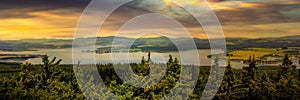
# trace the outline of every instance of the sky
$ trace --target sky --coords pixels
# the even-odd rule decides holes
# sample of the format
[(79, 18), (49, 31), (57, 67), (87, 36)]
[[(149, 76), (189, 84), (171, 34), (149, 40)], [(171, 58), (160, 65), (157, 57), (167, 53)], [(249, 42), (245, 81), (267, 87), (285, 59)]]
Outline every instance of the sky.
[[(173, 0), (182, 4), (175, 4), (170, 2), (171, 0), (135, 0), (120, 7), (108, 17), (98, 33), (98, 36), (120, 36), (133, 37), (137, 38), (141, 34), (145, 34), (149, 37), (154, 36), (159, 36), (156, 34), (167, 34), (176, 37), (185, 37), (183, 27), (188, 30), (193, 37), (198, 38), (207, 38), (207, 37), (202, 27), (192, 15), (185, 10), (182, 6), (192, 7), (194, 9), (201, 9), (204, 3), (204, 0)], [(76, 27), (82, 13), (91, 1), (89, 0), (1, 0), (0, 5), (0, 40), (14, 40), (32, 38), (56, 38), (69, 39), (73, 38)], [(300, 35), (300, 0), (208, 0), (209, 6), (214, 10), (223, 29), (225, 37), (239, 37), (250, 38), (273, 37)], [(93, 23), (98, 17), (94, 16), (86, 22)], [(95, 11), (87, 13), (87, 14), (95, 12), (106, 12), (101, 9), (96, 9)], [(84, 32), (89, 33), (89, 27), (97, 27), (95, 26), (87, 26)], [(198, 16), (206, 16), (206, 13), (202, 13)], [(204, 22), (209, 24), (210, 21)]]

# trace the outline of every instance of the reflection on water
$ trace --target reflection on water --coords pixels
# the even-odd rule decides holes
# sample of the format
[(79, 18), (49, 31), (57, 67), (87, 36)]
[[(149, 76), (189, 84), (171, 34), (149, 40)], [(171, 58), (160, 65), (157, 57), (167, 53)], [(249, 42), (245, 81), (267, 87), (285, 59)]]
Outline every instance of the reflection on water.
[[(128, 53), (111, 53), (99, 54), (89, 53), (79, 52), (75, 52), (75, 54), (80, 55), (81, 59), (79, 62), (82, 64), (89, 64), (89, 62), (93, 61), (94, 54), (95, 56), (95, 62), (98, 63), (123, 63), (140, 62), (142, 56), (144, 56), (146, 60), (147, 58), (147, 53), (142, 52)], [(41, 49), (37, 51), (33, 51), (13, 52), (0, 52), (2, 54), (47, 54), (51, 57), (56, 57), (60, 59), (62, 59), (62, 64), (72, 64), (72, 48), (68, 48), (66, 49)], [(211, 51), (210, 49), (204, 49), (202, 50), (197, 50), (198, 52), (199, 57), (200, 61), (200, 65), (197, 60), (198, 59), (193, 59), (195, 55), (193, 55), (193, 53), (188, 53), (191, 52), (195, 52), (195, 50), (183, 51), (181, 51), (185, 54), (191, 54), (186, 57), (192, 57), (190, 58), (186, 58), (185, 63), (187, 63), (193, 65), (210, 66), (212, 62), (211, 58), (207, 58), (207, 55), (209, 55)], [(169, 55), (171, 55), (175, 57), (180, 58), (178, 52), (174, 52), (162, 53), (152, 52), (151, 55), (151, 60), (157, 63), (165, 63), (168, 61)], [(41, 64), (42, 62), (40, 58), (34, 58), (21, 62), (30, 62), (34, 64)], [(247, 66), (240, 62), (231, 62), (232, 66), (235, 68), (242, 68), (242, 66)], [(112, 55), (116, 55), (113, 58)], [(5, 61), (8, 62), (10, 61)]]

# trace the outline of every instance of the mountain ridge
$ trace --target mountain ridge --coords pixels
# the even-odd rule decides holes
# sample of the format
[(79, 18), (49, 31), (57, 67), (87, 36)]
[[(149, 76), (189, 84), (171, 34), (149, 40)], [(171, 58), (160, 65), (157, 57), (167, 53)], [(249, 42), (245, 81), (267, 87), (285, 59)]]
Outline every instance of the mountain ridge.
[[(132, 45), (136, 47), (148, 47), (155, 48), (159, 49), (159, 47), (170, 48), (175, 48), (174, 43), (180, 45), (184, 45), (188, 44), (190, 38), (170, 38), (163, 36), (159, 37), (141, 38), (134, 38), (114, 36), (109, 36), (105, 37), (91, 37), (74, 39), (83, 45), (90, 45), (95, 44), (98, 46), (110, 46), (114, 43), (115, 45), (119, 45), (130, 46)], [(231, 50), (249, 48), (277, 48), (296, 47), (300, 47), (300, 35), (293, 35), (295, 36), (273, 37), (257, 38), (253, 39), (249, 38), (245, 38), (231, 37), (225, 38), (227, 44), (227, 48)], [(73, 39), (23, 39), (19, 40), (0, 40), (0, 51), (22, 51), (40, 49), (48, 49), (65, 48), (69, 48), (73, 47)], [(208, 39), (192, 38), (194, 41), (198, 49), (208, 49), (210, 48)], [(92, 43), (94, 39), (96, 39), (96, 43)], [(221, 38), (213, 38), (216, 39), (223, 39)]]

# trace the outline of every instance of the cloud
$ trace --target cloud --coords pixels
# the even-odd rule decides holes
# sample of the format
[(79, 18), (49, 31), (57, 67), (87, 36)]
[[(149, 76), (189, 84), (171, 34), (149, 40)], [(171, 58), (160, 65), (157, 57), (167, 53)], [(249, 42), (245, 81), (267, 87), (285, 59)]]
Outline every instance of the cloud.
[[(66, 12), (62, 10), (58, 10), (54, 11), (47, 11), (31, 12), (27, 14), (36, 17), (24, 18), (8, 18), (0, 19), (1, 24), (0, 25), (0, 33), (3, 34), (10, 34), (12, 35), (2, 37), (2, 39), (13, 39), (32, 38), (54, 38), (53, 36), (57, 34), (62, 34), (60, 35), (67, 34), (72, 34), (77, 22), (79, 15), (73, 14), (69, 14), (61, 15), (63, 14), (58, 14), (58, 12)], [(64, 37), (67, 38), (71, 38), (69, 37)]]
[(90, 1), (91, 0), (50, 0), (52, 1), (46, 0), (1, 0), (0, 5), (0, 17), (1, 19), (6, 18), (23, 18), (38, 17), (36, 16), (29, 15), (29, 13), (34, 12), (45, 11), (62, 10), (69, 10), (73, 12), (79, 13), (83, 10), (85, 6), (87, 6)]
[[(0, 3), (0, 32), (1, 40), (6, 39), (38, 38), (72, 38), (76, 25), (83, 10), (91, 0), (9, 0), (2, 0)], [(271, 34), (282, 35), (295, 35), (300, 33), (296, 26), (298, 27), (300, 22), (300, 0), (208, 0), (211, 7), (212, 7), (224, 28), (225, 36), (234, 37), (262, 37), (275, 36)], [(113, 35), (119, 28), (129, 20), (139, 15), (150, 13), (159, 13), (173, 18), (179, 22), (190, 31), (194, 37), (199, 37), (204, 38), (206, 37), (201, 26), (195, 18), (183, 8), (180, 6), (185, 5), (189, 5), (197, 10), (203, 6), (203, 2), (199, 2), (199, 0), (172, 0), (177, 2), (184, 3), (181, 5), (170, 4), (170, 6), (166, 6), (163, 0), (135, 0), (117, 9), (107, 20), (104, 24), (104, 26), (100, 32), (102, 35), (107, 36)], [(158, 22), (162, 26), (170, 25), (169, 21), (156, 17), (155, 21), (147, 19), (138, 21), (145, 24), (145, 26), (135, 26), (123, 34), (133, 37), (133, 33), (143, 32), (144, 27), (147, 25), (154, 27)], [(170, 29), (166, 29), (166, 27), (156, 27), (150, 30), (158, 32), (172, 33), (178, 35), (180, 38), (182, 32), (175, 31)], [(92, 24), (90, 24), (85, 27), (86, 32), (90, 32), (89, 27), (98, 27)], [(97, 20), (97, 16), (91, 16), (88, 22), (94, 22)], [(99, 9), (95, 9), (95, 11), (106, 12)], [(211, 21), (207, 20), (204, 23), (210, 24)], [(206, 16), (203, 12), (198, 16)]]
[(268, 37), (277, 37), (286, 36), (299, 35), (300, 33), (298, 27), (300, 27), (300, 23), (296, 22), (292, 22), (294, 23), (278, 23), (268, 24), (250, 25), (228, 25), (223, 27), (224, 31), (226, 37), (242, 37), (251, 38)]
[(85, 7), (91, 0), (50, 0), (52, 1), (46, 0), (2, 0), (0, 3), (0, 28), (1, 40), (5, 40), (29, 38), (56, 38), (56, 36), (61, 36), (58, 38), (72, 38), (73, 33), (76, 25), (81, 13)]
[(289, 14), (285, 11), (295, 11), (295, 10), (300, 8), (300, 5), (298, 4), (286, 5), (275, 5), (265, 4), (261, 4), (261, 6), (246, 8), (240, 8), (233, 10), (224, 10), (216, 11), (216, 13), (219, 17), (223, 24), (259, 24), (278, 23), (296, 22), (300, 21), (300, 17), (296, 17), (294, 16), (295, 12), (289, 13)]
[[(262, 1), (244, 1), (222, 0), (215, 0), (210, 4), (215, 11), (224, 28), (224, 31), (228, 34), (224, 34), (227, 36), (234, 37), (242, 37), (244, 36), (249, 38), (254, 37), (267, 37), (267, 35), (272, 36), (272, 31), (273, 33), (280, 36), (285, 35), (292, 35), (299, 34), (294, 32), (286, 34), (285, 32), (292, 32), (287, 29), (274, 29), (273, 25), (276, 25), (284, 27), (288, 27), (293, 24), (283, 24), (286, 23), (299, 23), (300, 19), (299, 15), (299, 11), (300, 5), (296, 3), (286, 3), (278, 4), (278, 2), (268, 1), (270, 2)], [(192, 30), (193, 35), (198, 37), (205, 38), (203, 30), (200, 26), (201, 26), (194, 17), (181, 7), (174, 5), (172, 7), (168, 7), (163, 4), (159, 3), (151, 3), (144, 1), (135, 1), (124, 6), (119, 9), (111, 16), (109, 21), (114, 22), (109, 25), (105, 24), (105, 26), (110, 27), (110, 30), (117, 30), (128, 20), (140, 14), (151, 13), (160, 13), (172, 17), (180, 22), (190, 30)], [(261, 25), (261, 27), (271, 28), (267, 30), (263, 28), (251, 27), (254, 25)], [(140, 22), (142, 22), (149, 25), (148, 20), (145, 20)], [(300, 31), (295, 28), (289, 28), (289, 30)], [(194, 7), (199, 7), (202, 3), (192, 4), (195, 5), (199, 5)], [(164, 24), (164, 21), (155, 21)], [(279, 30), (284, 32), (277, 31), (274, 32), (273, 30)], [(252, 34), (246, 36), (247, 32)], [(238, 28), (242, 26), (247, 28)], [(283, 33), (281, 34), (276, 34), (277, 33)], [(195, 29), (194, 27), (199, 27)], [(138, 28), (138, 26), (135, 27)], [(109, 28), (106, 29), (109, 30)]]

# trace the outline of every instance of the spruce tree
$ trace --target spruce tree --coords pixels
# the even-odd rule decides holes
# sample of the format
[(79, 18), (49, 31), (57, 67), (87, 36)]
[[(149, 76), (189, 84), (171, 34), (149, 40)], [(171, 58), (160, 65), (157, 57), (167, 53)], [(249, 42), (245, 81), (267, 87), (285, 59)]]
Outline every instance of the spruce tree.
[(228, 100), (232, 99), (231, 96), (230, 92), (231, 93), (232, 92), (231, 89), (232, 91), (234, 87), (234, 83), (235, 79), (233, 70), (231, 66), (230, 62), (229, 60), (227, 67), (226, 65), (226, 69), (224, 79), (225, 80), (227, 84), (226, 93), (226, 99), (230, 99)]

